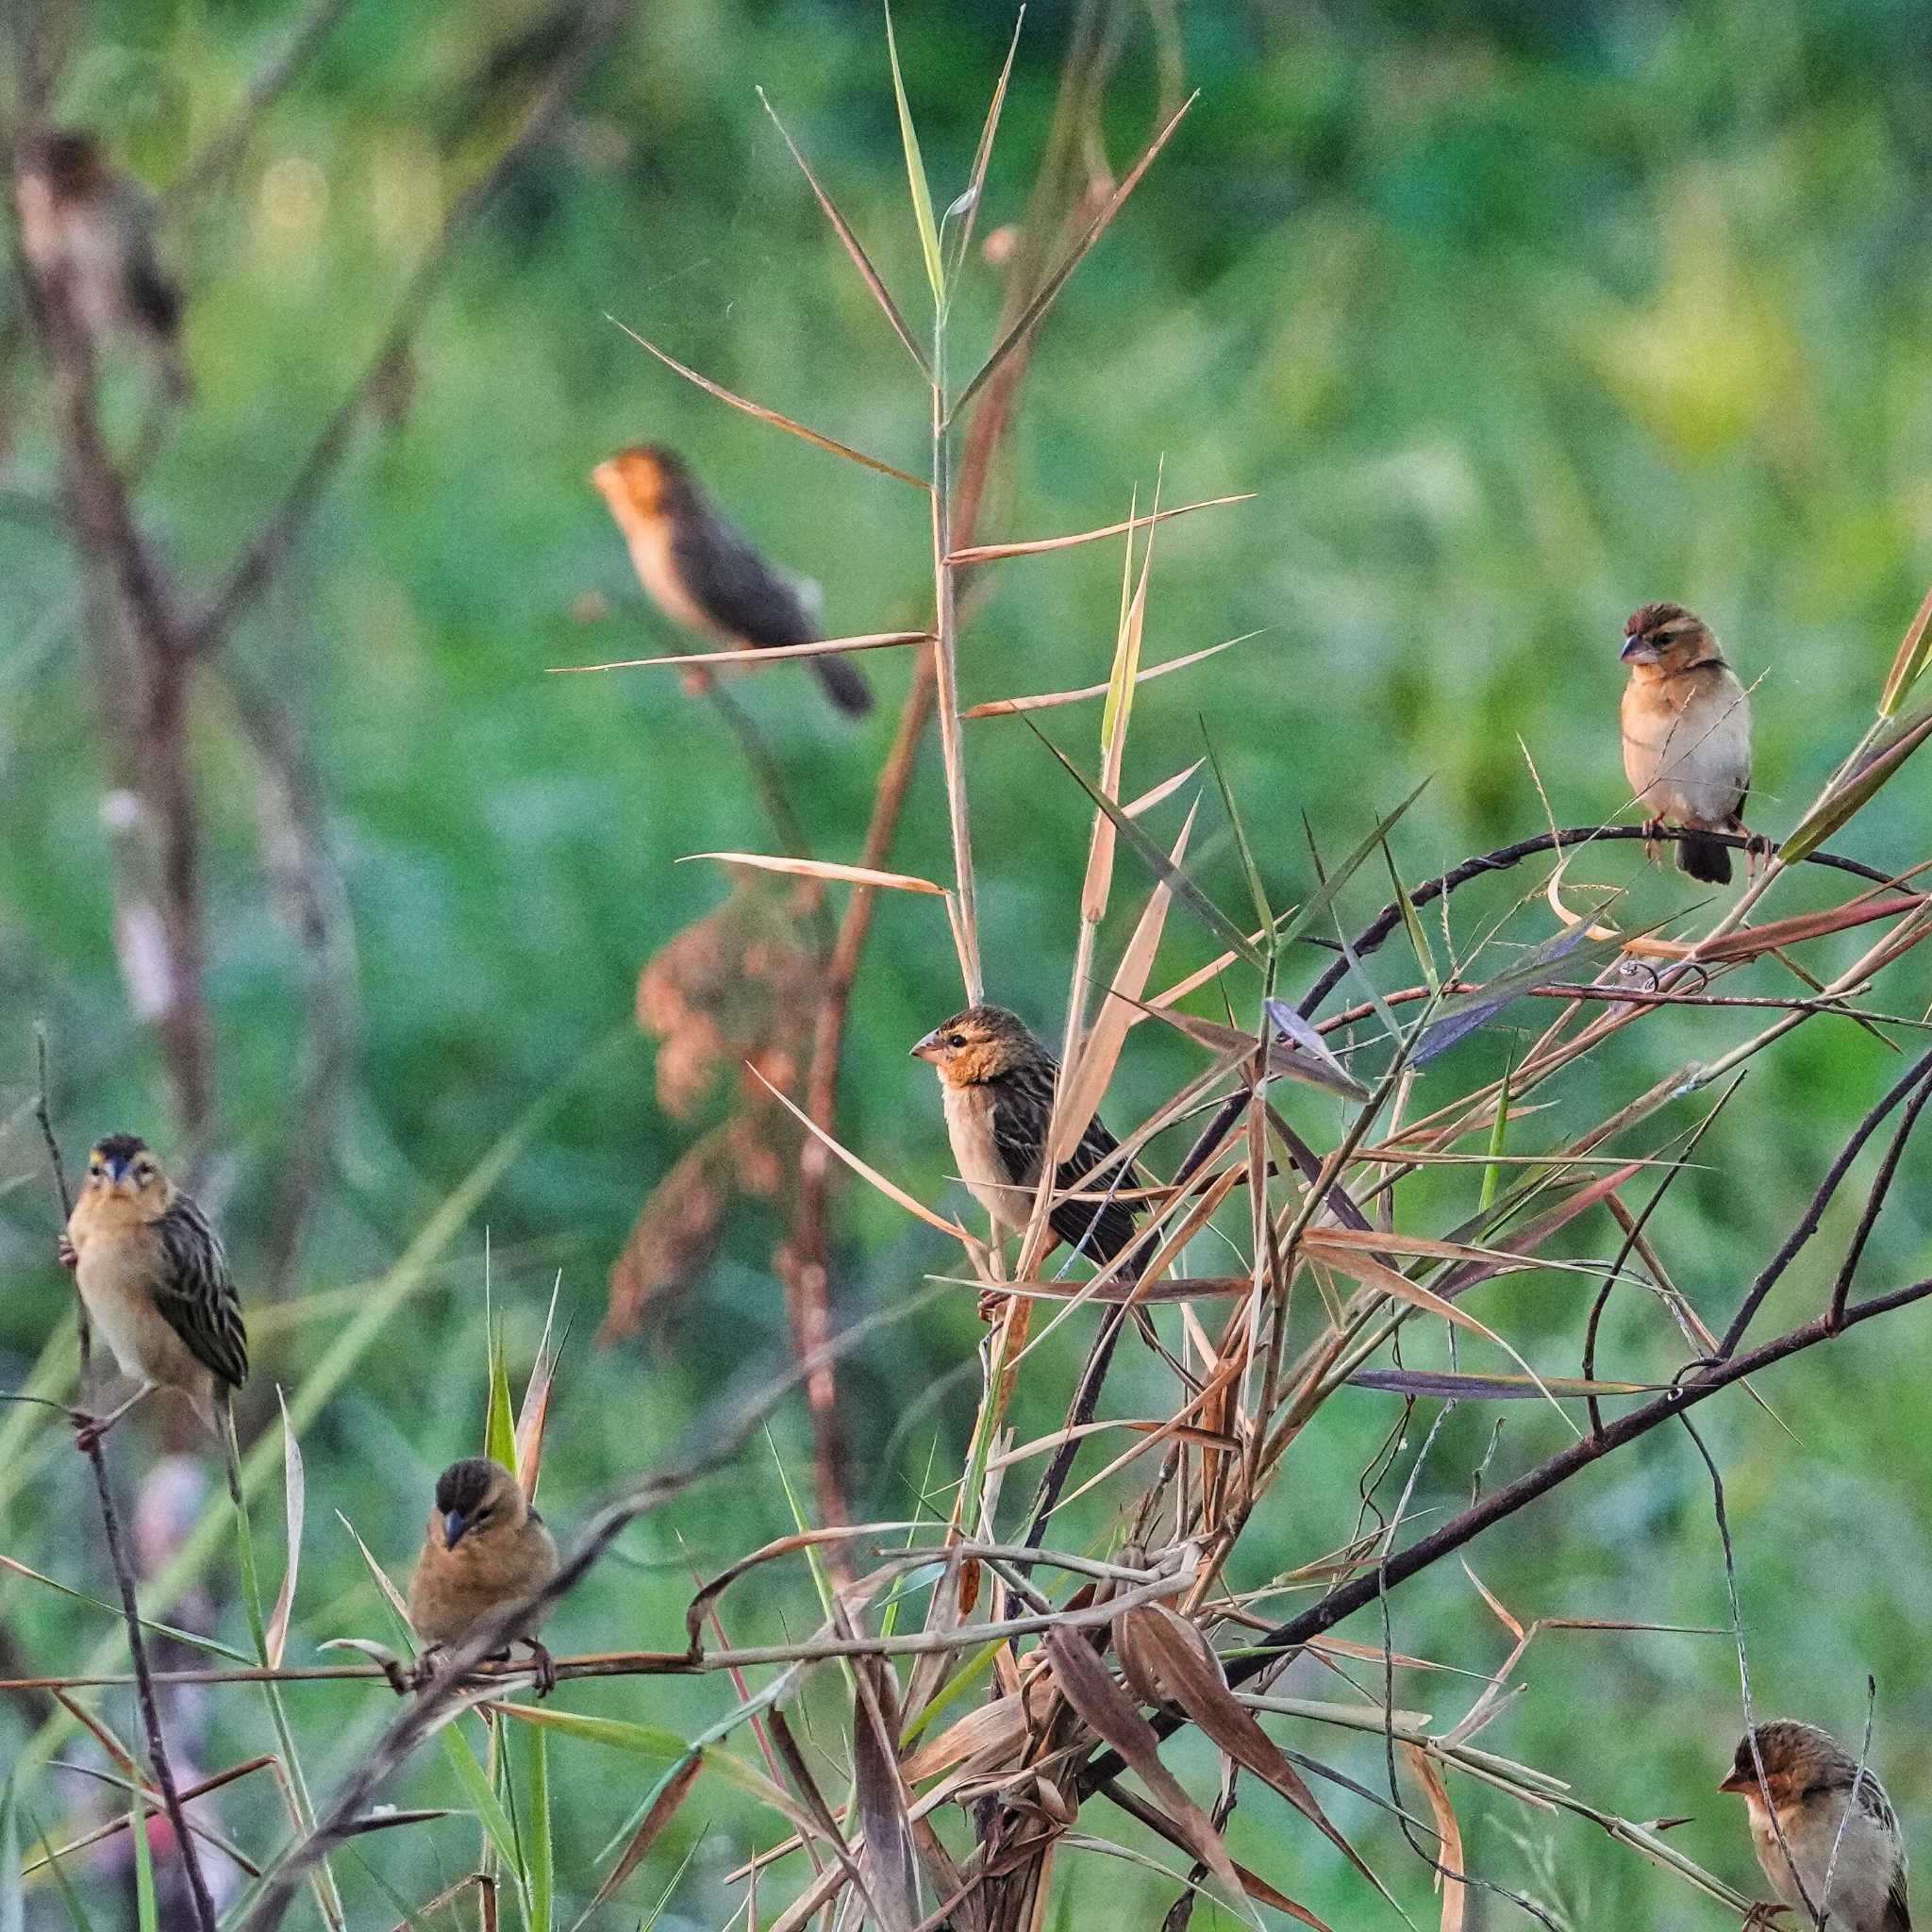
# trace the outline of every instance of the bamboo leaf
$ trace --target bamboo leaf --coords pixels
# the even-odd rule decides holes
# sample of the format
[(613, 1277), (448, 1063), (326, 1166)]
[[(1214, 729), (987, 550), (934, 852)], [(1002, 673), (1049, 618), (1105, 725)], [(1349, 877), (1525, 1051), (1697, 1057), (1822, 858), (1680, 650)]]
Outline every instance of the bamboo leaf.
[(1018, 10), (1011, 41), (986, 115), (967, 188), (956, 208), (963, 204), (963, 218), (957, 232), (952, 272), (955, 278), (961, 271), (970, 248), (973, 231), (982, 203), (987, 174), (1024, 24), (1024, 5)]
[(515, 1830), (472, 1745), (458, 1724), (445, 1724), (438, 1734), (447, 1759), (496, 1853), (512, 1873), (522, 1868)]
[(647, 1795), (643, 1819), (584, 1911), (573, 1925), (570, 1932), (580, 1932), (602, 1906), (609, 1900), (642, 1861), (691, 1792), (704, 1766), (703, 1755), (694, 1751), (670, 1766)]
[(547, 1756), (547, 1734), (539, 1727), (530, 1732), (529, 1779), (531, 1824), (531, 1842), (529, 1865), (530, 1895), (529, 1932), (555, 1932), (555, 1850)]
[(1202, 730), (1208, 758), (1236, 841), (1237, 849), (1250, 891), (1260, 929), (1270, 935), (1271, 950), (1274, 945), (1274, 918), (1270, 908), (1261, 875), (1235, 799), (1203, 720)]
[[(1051, 708), (1105, 697), (1110, 689), (1110, 681), (1076, 689), (1011, 698), (989, 700), (968, 708), (960, 714), (966, 721), (1011, 715), (1038, 709)], [(1263, 632), (1255, 631), (1224, 641), (1216, 644), (1141, 670), (1138, 682), (1143, 687), (1154, 680), (1213, 657)]]
[(899, 63), (889, 0), (884, 8), (889, 58), (911, 199), (919, 237), (936, 308), (943, 310), (946, 301), (946, 281), (930, 192)]
[(1319, 883), (1317, 891), (1285, 921), (1276, 942), (1277, 947), (1285, 947), (1325, 914), (1339, 893), (1366, 860), (1383, 844), (1388, 835), (1431, 781), (1425, 777)]
[(137, 1797), (129, 1805), (128, 1827), (133, 1847), (136, 1880), (137, 1923), (140, 1932), (159, 1932), (158, 1911), (151, 1844), (146, 1824), (145, 1808)]
[(1589, 940), (1581, 926), (1569, 928), (1540, 943), (1521, 961), (1476, 991), (1443, 1002), (1433, 1019), (1424, 1025), (1410, 1050), (1409, 1064), (1419, 1068), (1492, 1020), (1509, 1005), (1559, 976), (1554, 969), (1566, 963), (1570, 974), (1587, 979), (1620, 956), (1625, 947), (1623, 936)]
[[(931, 642), (931, 633), (917, 631), (896, 631), (860, 635), (797, 644), (757, 647), (757, 663), (760, 664)], [(579, 665), (548, 666), (550, 675), (575, 675), (634, 668), (698, 666), (727, 663), (744, 667), (748, 655), (744, 649), (736, 648)]]
[(482, 1455), (516, 1475), (513, 1400), (509, 1388), (505, 1339), (499, 1325), (491, 1334), (489, 1346), (488, 1372), (488, 1395)]
[(1812, 853), (1871, 801), (1932, 731), (1932, 706), (1903, 721), (1887, 739), (1874, 748), (1857, 769), (1815, 807), (1779, 849), (1779, 858), (1785, 865), (1795, 864)]
[(958, 419), (1032, 329), (1038, 325), (1087, 254), (1095, 245), (1138, 186), (1144, 174), (1168, 142), (1199, 94), (1191, 95), (1167, 123), (1065, 258), (1051, 273), (954, 404), (948, 421)]
[(1441, 1774), (1426, 1751), (1419, 1744), (1404, 1741), (1401, 1753), (1428, 1798), (1441, 1841), (1441, 1865), (1446, 1869), (1438, 1873), (1437, 1883), (1443, 1898), (1439, 1932), (1463, 1932), (1469, 1889), (1459, 1824)]

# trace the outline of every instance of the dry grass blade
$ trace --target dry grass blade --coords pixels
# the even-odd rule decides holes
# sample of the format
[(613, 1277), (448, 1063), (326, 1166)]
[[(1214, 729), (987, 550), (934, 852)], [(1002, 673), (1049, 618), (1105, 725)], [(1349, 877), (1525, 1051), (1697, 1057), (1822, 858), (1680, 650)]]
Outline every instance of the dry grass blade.
[(706, 859), (769, 872), (945, 897), (945, 889), (924, 878), (842, 863), (787, 857), (734, 852), (706, 852), (685, 856), (678, 863)]
[(1402, 1755), (1427, 1796), (1441, 1842), (1441, 1855), (1437, 1880), (1443, 1895), (1440, 1932), (1462, 1932), (1466, 1918), (1468, 1886), (1463, 1876), (1465, 1866), (1459, 1824), (1443, 1780), (1429, 1754), (1415, 1743), (1403, 1742)]
[(1079, 1718), (1120, 1754), (1187, 1836), (1187, 1848), (1211, 1871), (1231, 1902), (1245, 1903), (1245, 1893), (1221, 1836), (1209, 1819), (1160, 1760), (1157, 1734), (1118, 1685), (1087, 1641), (1077, 1633), (1057, 1625), (1047, 1633), (1044, 1645), (1052, 1664), (1056, 1685)]
[[(1057, 708), (1108, 696), (1110, 681), (1076, 689), (1007, 699), (989, 700), (966, 708), (960, 715), (970, 721)], [(1263, 632), (1252, 631), (1140, 671), (1137, 681), (1141, 685), (1213, 657)]]
[(1119, 523), (1064, 536), (1036, 540), (974, 545), (953, 552), (945, 560), (954, 566), (975, 564), (1009, 558), (1045, 554), (1125, 535), (1197, 510), (1255, 500), (1257, 492), (1241, 492), (1152, 511)]
[(583, 1912), (574, 1923), (570, 1932), (579, 1932), (616, 1892), (644, 1858), (689, 1795), (705, 1765), (702, 1756), (694, 1752), (674, 1767), (664, 1779), (639, 1826)]
[(561, 1280), (560, 1271), (556, 1278), (535, 1361), (516, 1418), (513, 1441), (516, 1469), (528, 1504), (534, 1506), (537, 1501), (548, 1412), (562, 1345), (561, 1340), (553, 1345), (552, 1337)]
[(984, 1246), (962, 1227), (935, 1213), (858, 1157), (818, 1124), (753, 1066), (749, 1070), (776, 1100), (841, 1161), (905, 1209), (935, 1228), (957, 1239), (975, 1257), (984, 1254)]
[[(1278, 1026), (1267, 1053), (1267, 1074), (1290, 1078), (1358, 1104), (1371, 1098), (1370, 1091), (1352, 1076), (1323, 1041), (1318, 1052), (1304, 1049), (1298, 1039)], [(1254, 1033), (1177, 1012), (1166, 1005), (1153, 1004), (1139, 1007), (1140, 1016), (1158, 1018), (1210, 1052), (1241, 1064), (1247, 1061), (1251, 1073), (1260, 1049)], [(1271, 1009), (1280, 1004), (1269, 1002)]]
[(925, 493), (931, 490), (927, 481), (825, 436), (780, 413), (752, 402), (710, 380), (669, 355), (608, 313), (606, 318), (662, 363), (711, 395), (744, 413), (848, 460), (901, 481)]
[[(1172, 895), (1166, 884), (1156, 883), (1113, 977), (1109, 998), (1105, 1000), (1071, 1076), (1060, 1087), (1051, 1155), (1053, 1166), (1067, 1161), (1105, 1096), (1158, 950)], [(1182, 864), (1196, 812), (1191, 808), (1170, 856), (1176, 869)]]
[(1197, 98), (1198, 94), (1190, 96), (1163, 127), (1060, 263), (1052, 271), (954, 404), (948, 421), (958, 420), (1008, 358), (1036, 327), (1085, 257), (1109, 226)]
[(1785, 841), (1778, 856), (1785, 864), (1797, 863), (1822, 846), (1825, 839), (1847, 823), (1870, 802), (1932, 732), (1932, 708), (1927, 708), (1898, 726), (1891, 736), (1874, 748), (1842, 782), (1834, 786)]
[(296, 1589), (306, 1509), (306, 1472), (296, 1437), (278, 1390), (277, 1396), (284, 1436), (285, 1508), (287, 1547), (285, 1574), (265, 1628), (265, 1661), (270, 1668), (281, 1668)]
[(830, 198), (772, 106), (761, 85), (755, 92), (809, 185), (821, 208), (905, 348), (926, 381), (932, 380), (931, 367), (891, 294), (846, 220)]
[(1122, 808), (1128, 818), (1138, 818), (1153, 808), (1185, 786), (1201, 769), (1202, 759), (1196, 761), (1141, 794)]
[(931, 641), (931, 632), (899, 631), (861, 635), (792, 645), (758, 647), (755, 654), (737, 648), (717, 651), (585, 664), (546, 667), (551, 675), (570, 675), (634, 668), (675, 667), (724, 663), (760, 666), (771, 662), (918, 644)]

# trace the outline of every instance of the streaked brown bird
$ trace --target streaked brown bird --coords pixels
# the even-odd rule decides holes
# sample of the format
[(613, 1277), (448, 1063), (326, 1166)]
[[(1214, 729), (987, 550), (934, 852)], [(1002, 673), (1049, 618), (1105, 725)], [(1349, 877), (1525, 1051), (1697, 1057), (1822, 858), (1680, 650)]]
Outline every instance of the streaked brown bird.
[[(637, 576), (648, 595), (676, 623), (734, 648), (751, 649), (819, 641), (813, 591), (769, 563), (708, 496), (681, 458), (659, 444), (625, 449), (596, 466), (591, 477), (626, 540)], [(840, 656), (820, 656), (808, 659), (839, 709), (861, 717), (873, 707), (872, 690), (855, 668)]]
[(142, 1138), (119, 1132), (101, 1139), (91, 1151), (86, 1177), (59, 1246), (62, 1261), (73, 1269), (90, 1321), (107, 1343), (123, 1374), (138, 1381), (137, 1391), (106, 1417), (83, 1424), (83, 1442), (94, 1441), (156, 1388), (173, 1389), (186, 1395), (206, 1425), (232, 1448), (227, 1400), (247, 1377), (245, 1329), (222, 1243), (200, 1207), (168, 1178)]
[[(962, 1010), (919, 1041), (910, 1053), (936, 1067), (950, 1142), (960, 1177), (998, 1228), (1014, 1233), (1025, 1228), (1047, 1151), (1058, 1074), (1058, 1059), (1019, 1017), (1003, 1008), (981, 1004)], [(1134, 1167), (1116, 1162), (1093, 1174), (1119, 1144), (1097, 1116), (1088, 1123), (1070, 1157), (1056, 1168), (1056, 1187), (1106, 1198), (1058, 1200), (1047, 1217), (1052, 1233), (1101, 1268), (1112, 1261), (1133, 1241), (1141, 1203), (1118, 1197), (1143, 1185)], [(994, 1293), (982, 1299), (982, 1315), (1003, 1298)]]
[[(1741, 814), (1751, 779), (1751, 724), (1749, 699), (1705, 622), (1679, 605), (1666, 602), (1645, 605), (1627, 619), (1621, 656), (1631, 671), (1622, 702), (1623, 754), (1627, 778), (1646, 815), (1645, 836), (1652, 841), (1665, 821), (1674, 821), (1689, 833), (1722, 831), (1748, 834)], [(1689, 836), (1677, 841), (1678, 866), (1692, 878), (1714, 884), (1728, 883), (1733, 874), (1728, 849), (1717, 840)]]
[[(1907, 1857), (1896, 1816), (1881, 1783), (1822, 1729), (1797, 1721), (1778, 1720), (1759, 1724), (1740, 1741), (1719, 1790), (1743, 1797), (1758, 1861), (1780, 1899), (1806, 1926), (1822, 1922), (1835, 1932), (1911, 1932), (1907, 1890)], [(1753, 1911), (1752, 1922), (1764, 1924), (1780, 1907), (1767, 1905)]]
[(182, 293), (161, 266), (157, 247), (159, 208), (155, 197), (125, 173), (114, 167), (92, 134), (64, 128), (44, 134), (26, 147), (17, 183), (23, 251), (38, 277), (62, 287), (78, 321), (97, 340), (118, 335), (131, 341), (154, 361), (172, 395), (184, 400), (191, 389), (178, 349)]
[[(558, 1556), (552, 1535), (510, 1473), (493, 1460), (475, 1457), (455, 1462), (441, 1474), (407, 1601), (410, 1624), (425, 1648), (422, 1665), (430, 1665), (435, 1651), (460, 1642), (481, 1621), (546, 1585), (558, 1571)], [(535, 1634), (547, 1614), (547, 1605), (532, 1612), (528, 1628), (517, 1631), (513, 1640), (528, 1645), (540, 1693), (546, 1696), (555, 1684), (554, 1663)]]

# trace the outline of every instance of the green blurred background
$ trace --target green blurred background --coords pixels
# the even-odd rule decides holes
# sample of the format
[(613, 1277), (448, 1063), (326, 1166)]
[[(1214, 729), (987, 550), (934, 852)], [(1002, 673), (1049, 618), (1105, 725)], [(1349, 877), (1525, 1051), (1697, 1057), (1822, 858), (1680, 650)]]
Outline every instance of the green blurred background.
[[(1422, 777), (1433, 778), (1395, 841), (1411, 879), (1542, 826), (1628, 815), (1615, 739), (1623, 617), (1673, 596), (1706, 613), (1757, 691), (1755, 825), (1786, 831), (1869, 718), (1932, 558), (1932, 75), (1922, 9), (1899, 0), (1529, 6), (1253, 4), (1122, 8), (1125, 37), (1099, 134), (1123, 174), (1181, 76), (1202, 99), (1061, 303), (1035, 358), (981, 536), (1079, 530), (1166, 500), (1257, 492), (1161, 531), (1149, 655), (1261, 630), (1231, 653), (1149, 688), (1135, 717), (1126, 784), (1138, 791), (1198, 757), (1205, 721), (1280, 902), (1307, 892), (1304, 814), (1332, 858)], [(761, 84), (915, 316), (925, 311), (880, 22), (866, 6), (663, 0), (641, 8), (553, 134), (518, 169), (416, 339), (412, 386), (371, 416), (305, 541), (232, 645), (302, 721), (354, 931), (354, 1069), (287, 1307), (257, 1319), (257, 1377), (244, 1422), (270, 1426), (273, 1385), (292, 1395), (368, 1291), (532, 1099), (582, 1068), (304, 1441), (310, 1500), (292, 1662), (331, 1636), (387, 1632), (339, 1507), (394, 1574), (407, 1570), (435, 1471), (479, 1437), (485, 1374), (485, 1242), (514, 1374), (525, 1372), (554, 1278), (572, 1324), (548, 1460), (544, 1506), (565, 1528), (625, 1478), (676, 1452), (724, 1388), (777, 1369), (789, 1343), (772, 1263), (778, 1222), (734, 1214), (721, 1254), (657, 1309), (647, 1334), (594, 1348), (608, 1275), (641, 1200), (715, 1116), (675, 1119), (658, 1102), (634, 976), (645, 957), (718, 902), (718, 870), (680, 855), (771, 846), (725, 725), (673, 673), (550, 677), (547, 668), (683, 647), (639, 606), (624, 550), (586, 473), (614, 448), (648, 437), (686, 452), (778, 558), (820, 579), (834, 634), (922, 625), (931, 609), (926, 532), (909, 491), (776, 434), (683, 385), (620, 332), (615, 318), (745, 395), (917, 471), (924, 406), (905, 359), (752, 92)], [(220, 190), (176, 211), (197, 399), (144, 481), (142, 513), (192, 591), (215, 582), (373, 349), (441, 212), (508, 136), (519, 75), (490, 75), (540, 9), (502, 0), (464, 8), (356, 2)], [(69, 1162), (111, 1126), (171, 1138), (154, 1046), (130, 1012), (113, 943), (103, 762), (64, 544), (26, 508), (0, 520), (0, 1385), (17, 1389), (68, 1317), (29, 1094), (33, 1032), (43, 1022)], [(1866, 1328), (1765, 1380), (1787, 1430), (1741, 1399), (1705, 1413), (1726, 1473), (1759, 1706), (1856, 1733), (1878, 1679), (1876, 1762), (1922, 1848), (1932, 1784), (1909, 1740), (1932, 1722), (1921, 1632), (1932, 1592), (1923, 1315)], [(1739, 1731), (1737, 1665), (1724, 1635), (1552, 1634), (1530, 1656), (1527, 1692), (1485, 1738), (1632, 1818), (1690, 1812), (1690, 1855), (1756, 1892), (1741, 1815), (1711, 1790)], [(274, 1244), (303, 1052), (299, 960), (266, 884), (258, 774), (220, 676), (204, 679), (193, 734), (205, 805), (223, 1154), (217, 1195), (245, 1295)], [(1719, 1324), (1897, 1060), (1868, 1035), (1818, 1020), (1754, 1064), (1654, 1225), (1678, 1284)], [(1660, 1433), (1475, 1547), (1484, 1581), (1519, 1615), (1724, 1624), (1728, 1611), (1705, 1473), (1680, 1434)], [(287, 17), (272, 5), (103, 4), (87, 25), (58, 99), (162, 190), (222, 122)], [(969, 727), (970, 769), (990, 991), (1057, 1031), (1086, 854), (1087, 812), (1022, 724)], [(957, 1003), (958, 976), (934, 902), (889, 896), (864, 965), (841, 1090), (850, 1141), (941, 1207), (951, 1171), (930, 1077), (905, 1047)], [(686, 1559), (712, 1567), (792, 1526), (775, 1462), (809, 1493), (806, 1431), (795, 1404), (740, 1475), (636, 1529), (558, 1615), (558, 1649), (675, 1644), (690, 1586)], [(957, 1467), (979, 1391), (970, 1291), (863, 1346), (841, 1374), (861, 1512), (908, 1514), (926, 1471)], [(961, 664), (969, 702), (1105, 676), (1119, 591), (1117, 547), (1002, 566), (973, 612)], [(1716, 1909), (1576, 1822), (1457, 1790), (1474, 1866), (1582, 1925), (1717, 1924)], [(869, 722), (835, 721), (799, 669), (731, 689), (770, 741), (818, 851), (854, 858), (910, 660), (861, 659), (883, 701)], [(1360, 1393), (1334, 1404), (1297, 1448), (1234, 1569), (1240, 1583), (1313, 1559), (1350, 1532), (1357, 1475), (1398, 1414), (1394, 1399)], [(942, 205), (963, 185), (1011, 23), (1003, 9), (908, 4), (897, 18), (908, 85)], [(0, 1419), (0, 1550), (86, 1589), (110, 1591), (66, 1433), (30, 1409)], [(664, 1924), (721, 1925), (740, 1899), (722, 1875), (779, 1825), (708, 1779), (606, 1923), (630, 1924), (689, 1856)], [(1679, 1013), (1624, 1035), (1525, 1126), (1526, 1145), (1576, 1132), (1672, 1068), (1746, 1034)], [(834, 1298), (856, 1318), (955, 1264), (944, 1244), (867, 1189), (839, 1196)], [(1399, 1923), (1267, 1793), (1246, 1795), (1232, 1830), (1238, 1853), (1339, 1927)], [(1018, 219), (1050, 115), (1071, 8), (1030, 8), (979, 233)], [(464, 1818), (370, 1840), (340, 1867), (355, 1925), (391, 1924), (475, 1855)], [(559, 1740), (561, 1894), (580, 1909), (595, 1855), (660, 1767)], [(1509, 1637), (1454, 1565), (1396, 1593), (1401, 1648), (1487, 1672)], [(109, 1619), (15, 1577), (0, 1584), (7, 1662), (79, 1668)], [(1574, 1373), (1585, 1288), (1568, 1275), (1487, 1289), (1481, 1308), (1552, 1373)], [(724, 1712), (724, 1679), (610, 1682), (565, 1690), (575, 1707), (690, 1732)], [(1053, 1924), (1158, 1924), (1173, 1887), (1078, 1853)], [(356, 1760), (388, 1702), (365, 1690), (290, 1693), (320, 1789)], [(1924, 774), (1912, 768), (1839, 843), (1876, 866), (1924, 857)], [(803, 1633), (816, 1620), (808, 1579), (767, 1572), (724, 1605), (742, 1642)], [(1932, 1241), (1911, 1162), (1860, 1281), (1887, 1287), (1925, 1272)], [(29, 357), (11, 376), (6, 486), (51, 488), (42, 380)], [(1123, 1120), (1195, 1071), (1192, 1049), (1144, 1027), (1133, 1035), (1109, 1107)], [(1439, 1441), (1412, 1504), (1425, 1523), (1457, 1507), (1492, 1419), (1465, 1410)], [(943, 878), (950, 863), (936, 745), (927, 741), (894, 863)], [(1386, 1819), (1339, 1793), (1334, 1809), (1420, 1920), (1428, 1875)], [(1606, 1368), (1666, 1377), (1681, 1357), (1648, 1303), (1623, 1303), (1607, 1329)], [(264, 1749), (270, 1733), (252, 1692), (185, 1714), (207, 1768)], [(1078, 1320), (1036, 1359), (1015, 1419), (1022, 1440), (1052, 1425), (1084, 1342)], [(1848, 1224), (1835, 1217), (1765, 1313), (1796, 1320), (1823, 1292)], [(1623, 845), (1578, 874), (1634, 887), (1633, 918), (1691, 903)], [(80, 1776), (36, 1769), (29, 1807), (57, 1839), (100, 1802)], [(1567, 1438), (1541, 1406), (1509, 1410), (1491, 1485)], [(1430, 1071), (1437, 1103), (1499, 1070), (1513, 1035), (1483, 1034)], [(993, 316), (998, 272), (975, 259), (956, 359), (970, 365)], [(260, 1854), (278, 1841), (274, 1797), (241, 1786), (225, 1826)], [(1409, 1679), (1401, 1700), (1447, 1719), (1480, 1687), (1444, 1675)], [(1137, 1414), (1167, 1400), (1145, 1358), (1124, 1360), (1108, 1406)], [(1048, 713), (1048, 733), (1091, 768), (1097, 709)], [(96, 1924), (115, 1923), (122, 1867), (76, 1864)], [(1335, 1736), (1296, 1741), (1373, 1782), (1379, 1757)], [(388, 1795), (457, 1804), (435, 1754)], [(1124, 861), (1102, 958), (1124, 941), (1142, 884)], [(1888, 1010), (1919, 1014), (1928, 997), (1913, 958), (1881, 991)], [(1534, 877), (1456, 901), (1465, 939)], [(1210, 956), (1181, 913), (1156, 983)], [(43, 1707), (0, 1698), (0, 1764)], [(139, 415), (139, 379), (113, 371), (109, 416), (125, 436)], [(247, 1641), (219, 1565), (209, 1609), (229, 1641)], [(152, 1420), (119, 1438), (130, 1482), (156, 1445)], [(1245, 908), (1224, 836), (1204, 881)], [(275, 1488), (257, 1506), (258, 1545), (277, 1573)], [(1070, 1538), (1098, 1540), (1121, 1496), (1092, 1499)], [(1306, 1132), (1332, 1135), (1339, 1117), (1311, 1097), (1294, 1102)], [(1355, 924), (1387, 895), (1366, 872), (1346, 897)], [(1526, 1923), (1512, 1907), (1472, 1901), (1472, 1925)], [(1586, 1223), (1572, 1252), (1600, 1254), (1611, 1237)]]

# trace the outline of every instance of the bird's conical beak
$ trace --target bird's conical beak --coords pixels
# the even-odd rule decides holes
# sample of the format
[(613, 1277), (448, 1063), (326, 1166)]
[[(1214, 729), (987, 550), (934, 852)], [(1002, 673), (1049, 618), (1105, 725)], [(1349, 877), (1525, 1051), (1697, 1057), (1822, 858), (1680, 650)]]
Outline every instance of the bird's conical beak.
[(1720, 1793), (1742, 1794), (1757, 1790), (1757, 1781), (1755, 1775), (1734, 1770), (1722, 1780), (1717, 1788)]
[(1627, 662), (1657, 662), (1657, 653), (1655, 647), (1638, 636), (1630, 636), (1624, 640), (1620, 655), (1621, 660)]
[(931, 1062), (936, 1062), (940, 1057), (941, 1046), (940, 1031), (936, 1029), (924, 1036), (909, 1050), (910, 1056)]
[(455, 1549), (471, 1525), (468, 1520), (461, 1511), (453, 1509), (446, 1513), (443, 1520), (446, 1548), (450, 1550)]

